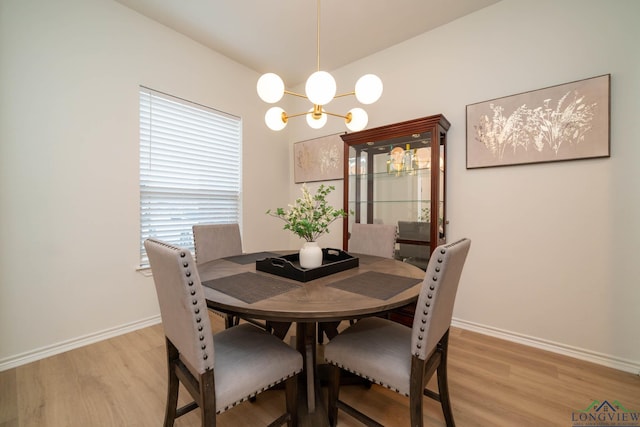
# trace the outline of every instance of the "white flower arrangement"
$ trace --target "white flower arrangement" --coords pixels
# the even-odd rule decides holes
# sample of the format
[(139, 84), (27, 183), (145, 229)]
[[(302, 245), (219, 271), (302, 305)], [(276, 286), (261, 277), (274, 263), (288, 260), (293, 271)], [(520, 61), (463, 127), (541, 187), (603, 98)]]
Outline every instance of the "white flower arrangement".
[(288, 211), (278, 207), (275, 211), (267, 210), (267, 214), (285, 221), (284, 230), (290, 230), (299, 237), (309, 242), (315, 242), (322, 234), (329, 233), (328, 226), (338, 219), (348, 214), (342, 209), (336, 209), (328, 204), (326, 197), (331, 191), (335, 190), (335, 186), (329, 186), (321, 185), (315, 195), (311, 195), (305, 183), (302, 187), (302, 197), (297, 199), (294, 205), (289, 205)]

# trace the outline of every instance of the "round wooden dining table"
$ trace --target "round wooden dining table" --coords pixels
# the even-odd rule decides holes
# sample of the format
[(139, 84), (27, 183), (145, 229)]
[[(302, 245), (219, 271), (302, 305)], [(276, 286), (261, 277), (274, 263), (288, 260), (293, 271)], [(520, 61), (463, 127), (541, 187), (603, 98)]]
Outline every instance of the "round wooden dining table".
[(321, 322), (328, 327), (327, 335), (337, 335), (337, 324), (341, 321), (383, 314), (416, 301), (426, 272), (416, 267), (398, 260), (359, 254), (348, 254), (359, 259), (357, 266), (306, 282), (302, 282), (256, 269), (256, 261), (262, 259), (276, 259), (293, 251), (271, 251), (234, 256), (211, 261), (197, 265), (209, 309), (246, 319), (260, 319), (268, 322), (276, 335), (284, 338), (292, 322), (296, 324), (296, 347), (304, 357), (304, 385), (301, 389), (306, 391), (307, 413), (310, 417), (309, 425), (325, 425), (326, 414), (319, 414), (315, 417), (319, 386), (316, 360), (317, 324)]

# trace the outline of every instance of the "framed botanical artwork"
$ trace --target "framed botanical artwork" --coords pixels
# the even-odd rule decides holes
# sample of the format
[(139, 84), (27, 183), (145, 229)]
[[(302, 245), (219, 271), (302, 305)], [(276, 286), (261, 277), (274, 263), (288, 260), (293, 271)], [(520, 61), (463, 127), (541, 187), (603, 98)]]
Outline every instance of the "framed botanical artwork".
[(301, 141), (294, 144), (294, 179), (295, 183), (302, 183), (306, 182), (342, 179), (344, 174), (343, 166), (344, 150), (344, 143), (338, 134), (335, 134), (309, 140)]
[(466, 106), (466, 169), (603, 157), (610, 157), (610, 74), (595, 77), (486, 101)]

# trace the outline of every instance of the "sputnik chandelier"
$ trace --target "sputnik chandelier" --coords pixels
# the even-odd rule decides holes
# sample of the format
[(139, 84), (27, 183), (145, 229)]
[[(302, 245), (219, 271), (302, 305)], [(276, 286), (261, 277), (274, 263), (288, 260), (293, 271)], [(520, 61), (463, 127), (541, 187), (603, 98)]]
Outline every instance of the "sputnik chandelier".
[(356, 83), (354, 91), (342, 94), (336, 95), (336, 81), (330, 73), (320, 70), (320, 0), (317, 0), (317, 70), (306, 80), (305, 95), (286, 90), (282, 79), (276, 73), (267, 73), (262, 75), (257, 82), (257, 93), (263, 101), (272, 104), (280, 101), (285, 94), (291, 95), (308, 99), (314, 106), (306, 112), (289, 115), (280, 107), (275, 106), (270, 108), (265, 115), (265, 123), (271, 130), (278, 131), (284, 129), (289, 119), (295, 117), (306, 116), (308, 125), (315, 129), (320, 129), (327, 123), (327, 115), (344, 118), (347, 128), (352, 131), (359, 131), (366, 127), (368, 120), (366, 111), (358, 107), (352, 109), (345, 115), (336, 114), (327, 111), (323, 108), (335, 98), (354, 95), (359, 102), (366, 105), (376, 102), (382, 94), (383, 86), (380, 78), (372, 74), (367, 74), (361, 77)]

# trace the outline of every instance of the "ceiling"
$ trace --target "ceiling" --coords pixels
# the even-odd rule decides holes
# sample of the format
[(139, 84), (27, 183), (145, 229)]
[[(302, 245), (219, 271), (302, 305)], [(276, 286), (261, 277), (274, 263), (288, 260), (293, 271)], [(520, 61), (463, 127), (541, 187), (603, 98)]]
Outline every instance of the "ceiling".
[[(292, 87), (305, 81), (308, 76), (317, 69), (317, 2), (312, 0), (114, 0), (260, 73), (275, 72), (283, 78), (287, 87)], [(495, 3), (500, 0), (323, 0), (320, 4), (320, 69), (333, 70), (416, 36)]]

